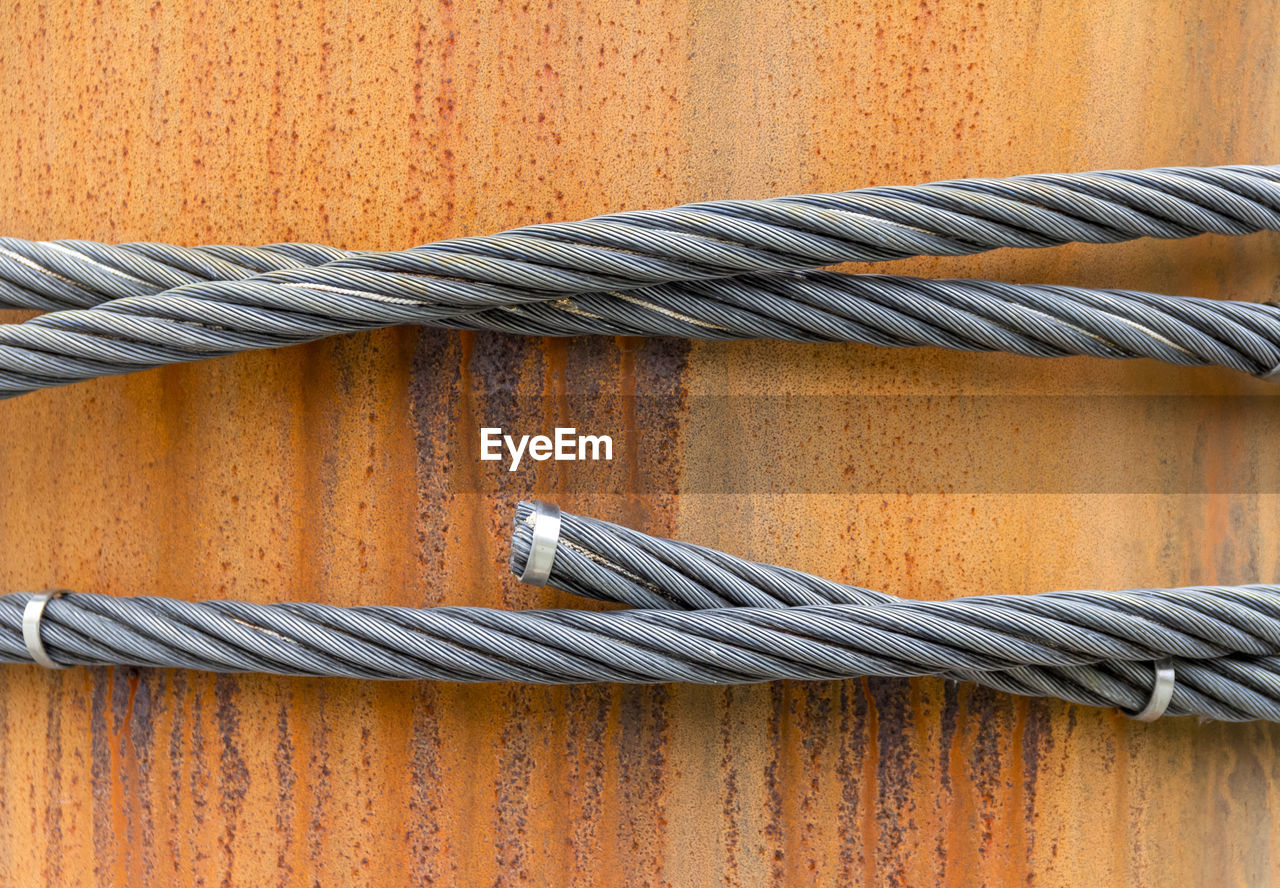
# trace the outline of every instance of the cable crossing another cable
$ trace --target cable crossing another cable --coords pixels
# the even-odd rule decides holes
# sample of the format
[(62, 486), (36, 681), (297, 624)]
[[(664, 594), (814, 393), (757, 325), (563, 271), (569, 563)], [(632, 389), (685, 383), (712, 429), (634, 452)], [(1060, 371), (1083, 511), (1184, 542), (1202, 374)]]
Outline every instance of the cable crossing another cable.
[(1005, 247), (1034, 248), (1074, 242), (1111, 243), (1140, 237), (1179, 238), (1205, 233), (1236, 235), (1280, 230), (1280, 166), (1236, 166), (1043, 175), (967, 180), (748, 201), (725, 201), (613, 214), (584, 221), (535, 225), (500, 234), (443, 241), (404, 251), (355, 253), (314, 245), (180, 247), (146, 243), (113, 246), (81, 241), (36, 242), (0, 238), (0, 303), (50, 312), (21, 324), (0, 325), (0, 398), (92, 378), (398, 324), (414, 324), (548, 336), (596, 334), (726, 339), (754, 338), (1004, 351), (1037, 356), (1148, 357), (1179, 364), (1217, 364), (1264, 377), (1280, 368), (1280, 308), (1109, 290), (823, 273), (813, 269), (841, 262), (877, 262), (920, 255), (957, 256)]
[[(1150, 715), (1161, 690), (1168, 693), (1153, 712), (1228, 720), (1280, 720), (1280, 585), (1065, 592), (913, 602), (684, 543), (662, 540), (605, 522), (557, 513), (552, 539), (530, 503), (517, 509), (511, 559), (512, 571), (581, 595), (626, 604), (629, 609), (600, 612), (571, 610), (508, 611), (469, 607), (340, 607), (310, 603), (192, 602), (153, 597), (128, 598), (78, 593), (39, 597), (20, 593), (0, 596), (0, 662), (33, 663), (43, 656), (59, 666), (123, 664), (233, 672), (459, 681), (580, 682), (737, 684), (777, 680), (837, 680), (863, 676), (899, 677), (934, 676), (977, 683), (1014, 694), (1044, 696)], [(527, 569), (530, 551), (549, 544), (534, 571)]]

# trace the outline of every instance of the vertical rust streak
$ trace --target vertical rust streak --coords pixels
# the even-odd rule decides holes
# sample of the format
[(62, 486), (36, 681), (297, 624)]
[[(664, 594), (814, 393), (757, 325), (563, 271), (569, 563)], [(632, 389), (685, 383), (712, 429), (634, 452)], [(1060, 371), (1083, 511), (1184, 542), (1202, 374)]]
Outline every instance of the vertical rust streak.
[(879, 796), (877, 781), (880, 755), (879, 740), (879, 713), (868, 679), (862, 679), (861, 689), (866, 705), (865, 727), (865, 746), (862, 758), (862, 780), (863, 794), (861, 802), (862, 815), (860, 832), (862, 863), (862, 885), (879, 885), (877, 872), (880, 841), (879, 824), (881, 813), (876, 802)]
[(947, 843), (941, 863), (946, 885), (964, 885), (968, 883), (970, 869), (976, 861), (971, 852), (979, 825), (973, 802), (972, 778), (967, 768), (966, 747), (970, 741), (967, 728), (967, 713), (968, 689), (958, 687), (949, 693), (950, 713), (943, 717), (950, 721), (950, 737), (947, 749), (947, 784), (950, 788), (949, 820), (947, 824)]
[(484, 601), (493, 583), (488, 576), (486, 550), (488, 535), (484, 526), (485, 517), (474, 496), (480, 490), (478, 440), (477, 381), (473, 375), (472, 364), (477, 334), (463, 332), (459, 337), (460, 342), (457, 391), (458, 401), (454, 460), (449, 467), (458, 493), (451, 521), (453, 557), (464, 559), (460, 570), (451, 573), (459, 580), (468, 584), (469, 601)]
[(1027, 820), (1033, 813), (1027, 804), (1026, 791), (1026, 727), (1028, 702), (1019, 698), (1011, 703), (1014, 723), (1009, 733), (1008, 771), (1004, 821), (1009, 824), (1008, 834), (1001, 840), (1004, 847), (1004, 858), (1009, 868), (1006, 878), (1009, 885), (1033, 883), (1033, 875), (1028, 867), (1027, 842)]
[[(48, 693), (48, 704), (46, 708), (47, 740), (48, 793), (54, 798), (60, 799), (64, 797), (63, 754), (61, 739), (61, 713), (64, 702), (64, 686), (61, 681)], [(43, 879), (48, 883), (62, 882), (67, 878), (63, 868), (63, 806), (59, 804), (46, 807), (43, 826), (48, 840), (45, 850)], [(0, 780), (4, 780), (6, 769), (0, 767)]]
[[(637, 438), (642, 434), (637, 399), (636, 352), (641, 346), (635, 339), (622, 337), (616, 340), (619, 358), (618, 375), (618, 387), (624, 430), (634, 430)], [(626, 462), (624, 475), (630, 495), (627, 499), (625, 520), (644, 527), (652, 526), (651, 513), (647, 505), (647, 499), (638, 494), (647, 487), (641, 468), (641, 452), (638, 440), (631, 439), (624, 442), (623, 458)]]
[[(299, 707), (296, 703), (290, 709), (295, 715), (295, 719), (287, 719), (284, 727), (287, 732), (291, 756), (280, 761), (281, 767), (288, 769), (281, 786), (283, 801), (293, 803), (280, 812), (282, 817), (288, 818), (292, 826), (286, 834), (289, 840), (283, 850), (282, 873), (305, 873), (309, 870), (310, 844), (308, 840), (311, 814), (315, 807), (316, 782), (314, 778), (316, 759), (313, 737), (314, 731), (312, 706)], [(307, 690), (305, 682), (299, 690)]]

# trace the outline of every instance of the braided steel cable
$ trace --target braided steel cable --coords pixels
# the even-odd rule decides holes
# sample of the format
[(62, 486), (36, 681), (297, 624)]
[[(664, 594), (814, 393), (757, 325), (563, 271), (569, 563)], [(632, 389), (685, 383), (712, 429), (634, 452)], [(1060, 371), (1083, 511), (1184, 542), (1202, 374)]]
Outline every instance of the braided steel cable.
[(253, 247), (218, 245), (187, 247), (147, 242), (113, 245), (81, 240), (35, 241), (0, 236), (0, 307), (44, 311), (92, 307), (113, 299), (144, 295), (155, 295), (169, 289), (201, 282), (246, 280), (268, 272), (317, 266), (358, 255), (350, 251), (316, 244), (282, 243)]
[(1266, 377), (1280, 367), (1279, 310), (1269, 306), (1073, 288), (809, 273), (803, 271), (839, 262), (972, 254), (1000, 247), (1042, 247), (1077, 241), (1105, 244), (1145, 236), (1167, 238), (1280, 230), (1280, 167), (1237, 166), (1086, 173), (969, 180), (750, 201), (726, 201), (602, 216), (582, 222), (536, 225), (493, 236), (454, 239), (399, 252), (353, 253), (312, 245), (182, 248), (159, 244), (107, 245), (76, 241), (39, 243), (0, 238), (0, 302), (34, 309), (79, 305), (0, 329), (0, 396), (166, 364), (304, 342), (340, 333), (406, 323), (540, 335), (657, 335), (715, 339), (766, 338), (1006, 351), (1039, 356), (1151, 357), (1179, 364), (1219, 364)]
[(1280, 166), (1223, 166), (1016, 176), (1008, 179), (969, 179), (757, 200), (703, 202), (670, 208), (616, 213), (583, 221), (537, 224), (494, 235), (447, 240), (405, 251), (352, 253), (313, 245), (274, 245), (262, 248), (215, 246), (189, 249), (141, 242), (117, 247), (81, 241), (35, 242), (0, 238), (0, 301), (24, 307), (85, 307), (110, 299), (156, 294), (177, 285), (239, 280), (258, 273), (279, 284), (363, 290), (416, 300), (431, 293), (413, 285), (416, 276), (440, 277), (456, 284), (450, 295), (467, 305), (468, 282), (559, 294), (632, 289), (666, 282), (815, 268), (842, 262), (875, 262), (921, 255), (959, 256), (1005, 247), (1035, 248), (1074, 242), (1113, 243), (1142, 237), (1181, 238), (1206, 233), (1237, 235), (1280, 229)]
[[(770, 651), (784, 657), (807, 650), (812, 640), (841, 643), (851, 637), (825, 623), (834, 615), (840, 624), (855, 614), (885, 631), (906, 634), (904, 659), (918, 664), (926, 655), (915, 644), (967, 648), (989, 654), (999, 647), (1011, 660), (1004, 668), (974, 668), (974, 663), (932, 661), (938, 668), (927, 674), (975, 683), (1018, 695), (1055, 697), (1082, 704), (1139, 712), (1151, 694), (1153, 661), (1171, 659), (1177, 678), (1167, 713), (1233, 721), (1280, 720), (1280, 660), (1274, 615), (1280, 603), (1280, 586), (1264, 585), (1114, 592), (1083, 591), (969, 598), (937, 603), (902, 600), (882, 592), (834, 582), (783, 567), (752, 562), (693, 544), (653, 537), (607, 522), (560, 512), (554, 556), (546, 583), (582, 596), (629, 605), (640, 613), (676, 610), (715, 618), (714, 629), (694, 630), (726, 642), (750, 644), (758, 637), (734, 639), (739, 613), (755, 633), (762, 625), (789, 630), (792, 636)], [(517, 509), (510, 564), (517, 576), (526, 570), (535, 523), (534, 505), (522, 502)], [(1202, 656), (1183, 646), (1176, 651), (1155, 640), (1169, 633), (1179, 636), (1179, 645), (1192, 637), (1231, 652)], [(1090, 647), (1094, 660), (1056, 661), (1021, 647), (1028, 642), (1058, 653)], [(1151, 655), (1135, 657), (1129, 645), (1135, 642)], [(760, 619), (761, 608), (777, 616)]]
[[(412, 322), (453, 329), (477, 329), (542, 336), (605, 335), (670, 336), (718, 340), (760, 338), (807, 342), (851, 342), (892, 347), (931, 346), (974, 351), (1003, 351), (1037, 357), (1080, 355), (1114, 358), (1148, 357), (1179, 365), (1218, 365), (1267, 378), (1280, 366), (1280, 307), (1079, 288), (810, 272), (674, 283), (625, 293), (593, 294), (467, 313), (434, 306), (356, 304), (340, 295), (312, 312), (192, 301), (173, 293), (108, 302), (96, 310), (58, 311), (20, 324), (0, 325), (0, 397), (10, 397), (38, 389), (164, 365), (310, 341), (339, 333)], [(143, 301), (173, 317), (145, 317), (131, 312)]]
[[(61, 665), (128, 665), (357, 678), (555, 683), (747, 683), (780, 679), (831, 680), (867, 675), (895, 677), (938, 676), (976, 681), (998, 689), (1137, 711), (1151, 691), (1152, 662), (1172, 658), (1178, 680), (1168, 712), (1229, 720), (1280, 719), (1280, 585), (975, 597), (938, 602), (901, 600), (680, 543), (658, 540), (601, 522), (565, 515), (550, 578), (557, 587), (640, 606), (610, 613), (567, 610), (506, 611), (466, 607), (340, 607), (309, 603), (189, 602), (157, 597), (122, 598), (73, 593), (45, 602), (37, 633), (49, 658)], [(22, 633), (23, 614), (32, 595), (0, 596), (0, 662), (31, 663), (35, 659)], [(520, 570), (530, 545), (529, 507), (522, 505), (517, 516), (512, 566)]]

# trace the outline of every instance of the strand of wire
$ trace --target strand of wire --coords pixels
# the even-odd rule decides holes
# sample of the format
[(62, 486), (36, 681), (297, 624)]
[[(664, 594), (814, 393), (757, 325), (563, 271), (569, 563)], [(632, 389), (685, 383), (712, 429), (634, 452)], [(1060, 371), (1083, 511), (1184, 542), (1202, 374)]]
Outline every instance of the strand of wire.
[[(713, 611), (642, 610), (599, 613), (579, 611), (506, 611), (471, 608), (336, 607), (302, 603), (259, 605), (243, 602), (200, 602), (77, 594), (48, 602), (42, 624), (44, 643), (54, 660), (65, 665), (123, 665), (360, 678), (552, 683), (748, 683), (782, 679), (833, 680), (868, 675), (906, 678), (930, 675), (975, 680), (1012, 693), (1046, 694), (1093, 705), (1141, 704), (1143, 688), (1150, 685), (1150, 660), (1174, 657), (1180, 682), (1169, 714), (1194, 714), (1227, 720), (1276, 719), (1277, 657), (1273, 654), (1238, 654), (1215, 637), (1241, 633), (1228, 621), (1199, 620), (1208, 628), (1192, 633), (1130, 613), (1131, 607), (1185, 615), (1232, 608), (1274, 610), (1280, 590), (1270, 586), (1161, 590), (1144, 593), (1050, 593), (1027, 597), (1029, 608), (999, 597), (885, 605), (814, 605), (780, 609), (731, 608)], [(19, 626), (28, 595), (0, 597), (0, 661), (30, 663)], [(1038, 669), (1052, 670), (1059, 682), (1046, 688), (1031, 675)], [(1064, 621), (1078, 610), (1090, 618), (1081, 628)], [(1109, 678), (1102, 688), (1087, 687), (1098, 673)], [(1062, 648), (1058, 635), (1076, 639)]]
[(83, 241), (34, 242), (0, 238), (0, 298), (9, 304), (40, 309), (88, 307), (109, 299), (155, 294), (174, 287), (260, 278), (283, 285), (329, 287), (415, 301), (433, 294), (418, 282), (422, 276), (448, 280), (458, 305), (467, 305), (467, 283), (560, 294), (638, 288), (666, 282), (815, 268), (843, 262), (874, 262), (920, 255), (956, 256), (1005, 247), (1035, 248), (1074, 242), (1111, 243), (1142, 237), (1181, 238), (1206, 233), (1233, 235), (1280, 229), (1280, 166), (1220, 166), (1030, 175), (1001, 179), (973, 179), (754, 200), (704, 202), (670, 208), (616, 213), (582, 221), (537, 224), (494, 235), (447, 240), (404, 251), (351, 253), (323, 246), (279, 244), (260, 248), (213, 246), (189, 249), (148, 242), (112, 246)]
[(1216, 167), (1070, 174), (972, 180), (753, 201), (728, 201), (604, 216), (578, 223), (551, 223), (491, 236), (450, 240), (396, 253), (354, 253), (313, 245), (183, 248), (160, 244), (112, 246), (80, 241), (36, 242), (0, 238), (0, 302), (54, 312), (19, 325), (0, 326), (0, 396), (104, 375), (307, 341), (340, 333), (406, 323), (541, 335), (658, 335), (716, 339), (765, 338), (998, 350), (1045, 356), (1068, 354), (1155, 358), (1182, 364), (1220, 364), (1264, 376), (1279, 366), (1273, 307), (1072, 288), (790, 273), (843, 261), (879, 261), (921, 254), (958, 255), (1003, 247), (1049, 246), (1074, 240), (1098, 243), (1131, 239), (1280, 230), (1280, 167)]
[[(1038, 641), (1059, 649), (1053, 638), (1099, 636), (1105, 645), (1129, 634), (1107, 611), (1120, 599), (1129, 616), (1147, 622), (1143, 631), (1162, 632), (1160, 612), (1172, 606), (1180, 612), (1167, 620), (1181, 631), (1191, 625), (1220, 641), (1239, 630), (1258, 637), (1268, 632), (1254, 616), (1225, 602), (1274, 600), (1279, 587), (1265, 586), (1187, 590), (1133, 590), (1121, 593), (1073, 592), (1028, 596), (1014, 600), (987, 598), (960, 599), (964, 625), (931, 626), (918, 621), (928, 606), (869, 589), (841, 584), (783, 567), (757, 563), (688, 543), (657, 538), (606, 522), (561, 512), (560, 535), (548, 584), (576, 594), (648, 610), (682, 610), (723, 615), (739, 608), (786, 610), (795, 636), (805, 639), (814, 606), (885, 608), (892, 616), (879, 625), (887, 630), (907, 632), (928, 643), (954, 645), (977, 625), (1025, 640), (1020, 622), (1033, 613), (1052, 622)], [(1137, 712), (1150, 696), (1153, 674), (1152, 664), (1098, 649), (1095, 662), (1063, 664), (1026, 659), (1006, 669), (942, 668), (932, 674), (1026, 696), (1055, 697), (1077, 703)], [(1205, 658), (1173, 654), (1177, 681), (1167, 713), (1235, 721), (1280, 719), (1280, 661), (1266, 642), (1258, 648)], [(532, 529), (532, 506), (522, 502), (517, 511), (511, 558), (512, 571), (520, 575), (528, 558)], [(1016, 610), (1012, 621), (991, 621), (989, 611), (974, 611), (970, 604), (984, 609), (993, 603)], [(1219, 637), (1213, 619), (1231, 619), (1233, 627)], [(1179, 600), (1181, 593), (1193, 593), (1197, 601)], [(1211, 600), (1213, 616), (1207, 618), (1206, 601)]]
[[(1016, 693), (1048, 694), (1087, 703), (1138, 708), (1150, 684), (1151, 661), (1174, 658), (1179, 682), (1170, 712), (1231, 720), (1280, 718), (1280, 586), (1251, 586), (977, 597), (938, 602), (896, 600), (871, 591), (839, 586), (779, 568), (756, 567), (710, 550), (645, 542), (648, 559), (620, 558), (620, 551), (638, 547), (634, 533), (607, 533), (569, 518), (551, 581), (578, 591), (654, 605), (610, 612), (567, 610), (507, 611), (464, 607), (408, 608), (377, 606), (346, 608), (310, 603), (189, 602), (157, 597), (121, 598), (92, 594), (70, 594), (46, 603), (39, 631), (49, 656), (64, 665), (125, 665), (362, 678), (553, 683), (746, 683), (780, 679), (831, 680), (862, 676), (966, 678)], [(0, 596), (0, 661), (32, 663), (21, 629), (28, 594)], [(684, 611), (676, 606), (711, 594), (717, 606)]]
[[(889, 276), (806, 272), (682, 282), (627, 292), (589, 294), (552, 300), (465, 311), (437, 305), (389, 305), (344, 294), (288, 294), (287, 305), (249, 305), (191, 299), (177, 292), (114, 301), (94, 309), (57, 311), (19, 324), (0, 325), (0, 397), (153, 367), (311, 341), (336, 334), (405, 323), (542, 336), (610, 335), (663, 336), (720, 340), (763, 338), (804, 342), (848, 342), (891, 347), (929, 346), (970, 351), (1002, 351), (1037, 357), (1084, 355), (1112, 358), (1151, 358), (1179, 365), (1219, 365), (1266, 378), (1280, 368), (1280, 307), (1121, 291), (960, 280), (929, 280)], [(142, 302), (147, 313), (134, 313)]]
[[(1225, 720), (1279, 719), (1276, 643), (1239, 627), (1225, 612), (1274, 626), (1280, 618), (1280, 586), (1244, 586), (1119, 592), (1075, 592), (870, 605), (838, 604), (686, 611), (657, 609), (598, 612), (571, 610), (507, 611), (468, 607), (406, 608), (381, 606), (344, 608), (312, 603), (189, 602), (159, 597), (124, 598), (76, 593), (47, 603), (41, 625), (44, 645), (54, 661), (64, 665), (125, 665), (372, 679), (423, 679), (464, 682), (511, 681), (546, 684), (605, 682), (737, 684), (780, 680), (836, 680), (862, 676), (963, 678), (1015, 693), (1049, 695), (1092, 705), (1140, 707), (1151, 683), (1150, 660), (1173, 658), (1179, 682), (1168, 714), (1193, 714)], [(21, 634), (21, 616), (29, 594), (0, 596), (0, 662), (32, 663)], [(1044, 689), (1033, 675), (1048, 669), (1059, 681)], [(1100, 689), (1087, 686), (1099, 673), (1107, 678)]]

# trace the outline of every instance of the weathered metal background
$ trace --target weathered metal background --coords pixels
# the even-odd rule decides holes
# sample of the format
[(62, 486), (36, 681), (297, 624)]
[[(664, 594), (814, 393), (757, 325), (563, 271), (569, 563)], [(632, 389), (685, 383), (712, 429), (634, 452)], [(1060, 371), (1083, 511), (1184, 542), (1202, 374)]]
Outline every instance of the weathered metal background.
[[(564, 507), (912, 596), (1280, 579), (1280, 515), (1274, 482), (1276, 389), (1222, 371), (837, 347), (620, 341), (541, 342), (404, 329), (108, 380), (0, 403), (0, 589), (67, 587), (104, 593), (515, 607), (570, 604), (568, 595), (521, 587), (504, 574), (510, 507), (528, 493), (554, 495)], [(1271, 4), (1007, 2), (573, 2), (420, 4), (12, 0), (0, 13), (0, 230), (22, 236), (253, 243), (292, 239), (378, 249), (623, 208), (978, 174), (1280, 159), (1280, 16)], [(780, 884), (1267, 884), (1277, 876), (1278, 730), (1262, 725), (1133, 724), (1117, 714), (918, 681), (707, 689), (470, 687), (6, 667), (0, 673), (0, 881), (3, 885)], [(895, 271), (1050, 281), (1251, 299), (1277, 296), (1279, 237), (1257, 236), (899, 263)], [(476, 427), (495, 423), (530, 433), (560, 422), (619, 436), (615, 466), (578, 473), (563, 465), (510, 474), (475, 460)], [(1018, 422), (980, 421), (1016, 394)]]

